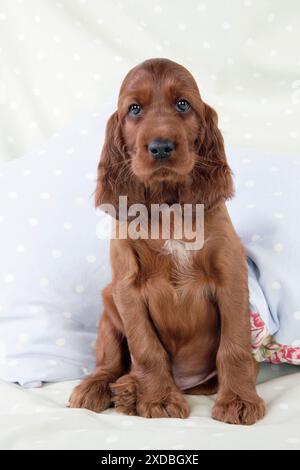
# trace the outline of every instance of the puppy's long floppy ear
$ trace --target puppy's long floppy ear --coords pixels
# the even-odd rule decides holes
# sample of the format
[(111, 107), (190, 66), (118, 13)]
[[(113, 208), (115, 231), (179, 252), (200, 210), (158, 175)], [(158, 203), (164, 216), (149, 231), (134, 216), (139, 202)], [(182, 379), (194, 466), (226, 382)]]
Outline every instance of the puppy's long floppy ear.
[(198, 144), (198, 159), (195, 166), (194, 178), (194, 192), (196, 184), (198, 187), (200, 202), (204, 203), (207, 208), (211, 207), (222, 200), (226, 200), (232, 197), (234, 192), (233, 187), (232, 174), (226, 158), (223, 138), (218, 126), (218, 117), (216, 111), (204, 102), (204, 115), (201, 124), (200, 134)]
[(126, 152), (123, 144), (123, 140), (117, 111), (112, 114), (107, 123), (106, 129), (105, 138), (98, 167), (98, 175), (95, 196), (95, 203), (96, 207), (102, 204), (112, 204), (117, 210), (118, 206), (118, 199), (119, 195), (126, 194), (123, 187), (119, 187), (122, 181), (121, 175), (126, 172), (129, 161), (126, 157)]

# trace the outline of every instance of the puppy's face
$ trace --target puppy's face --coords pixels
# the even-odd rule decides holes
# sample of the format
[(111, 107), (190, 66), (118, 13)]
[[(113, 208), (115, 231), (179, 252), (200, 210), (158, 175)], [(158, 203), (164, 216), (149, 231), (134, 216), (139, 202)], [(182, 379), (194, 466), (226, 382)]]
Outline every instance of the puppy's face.
[(117, 111), (113, 113), (107, 124), (105, 141), (103, 146), (98, 169), (98, 180), (96, 190), (96, 205), (107, 202), (117, 206), (119, 195), (127, 195), (131, 203), (153, 200), (154, 196), (162, 202), (169, 200), (205, 203), (210, 206), (231, 196), (233, 191), (231, 173), (226, 160), (222, 136), (218, 128), (217, 114), (211, 107), (202, 101), (195, 81), (190, 73), (182, 66), (167, 59), (150, 59), (132, 69), (124, 79), (120, 91)]
[(132, 171), (139, 180), (146, 184), (152, 181), (159, 181), (166, 180), (181, 181), (191, 172), (198, 157), (197, 153), (204, 111), (204, 105), (201, 99), (196, 83), (188, 71), (181, 66), (172, 62), (166, 63), (156, 63), (142, 64), (129, 72), (121, 87), (118, 105), (118, 115), (122, 130), (123, 139), (126, 151), (130, 157)]

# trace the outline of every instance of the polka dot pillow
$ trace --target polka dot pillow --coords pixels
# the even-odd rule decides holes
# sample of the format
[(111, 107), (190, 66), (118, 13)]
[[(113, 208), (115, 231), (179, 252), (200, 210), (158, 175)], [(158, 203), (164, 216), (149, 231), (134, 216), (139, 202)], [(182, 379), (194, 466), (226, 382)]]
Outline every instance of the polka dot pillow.
[(80, 378), (94, 367), (94, 349), (97, 323), (102, 310), (100, 290), (110, 279), (108, 256), (108, 241), (97, 238), (97, 227), (101, 221), (94, 208), (93, 192), (95, 188), (96, 170), (103, 138), (103, 131), (108, 114), (90, 116), (63, 133), (54, 137), (45, 148), (36, 153), (4, 165), (0, 167), (0, 378), (27, 386), (37, 386), (43, 381), (55, 381)]
[(300, 234), (299, 199), (300, 177), (300, 157), (276, 156), (269, 153), (242, 150), (229, 152), (229, 160), (235, 174), (236, 196), (229, 204), (229, 211), (236, 228), (246, 247), (248, 257), (250, 302), (254, 352), (258, 360), (269, 360), (274, 363), (285, 362), (300, 364)]

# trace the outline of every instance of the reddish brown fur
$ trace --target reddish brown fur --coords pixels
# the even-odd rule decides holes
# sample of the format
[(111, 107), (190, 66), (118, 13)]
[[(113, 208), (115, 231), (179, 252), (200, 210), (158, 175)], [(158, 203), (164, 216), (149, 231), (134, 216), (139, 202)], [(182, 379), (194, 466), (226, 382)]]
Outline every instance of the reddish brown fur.
[[(70, 399), (70, 407), (83, 407), (100, 412), (113, 403), (118, 411), (148, 417), (188, 417), (189, 407), (179, 386), (181, 382), (185, 383), (198, 374), (206, 376), (216, 369), (217, 375), (201, 385), (189, 387), (184, 393), (209, 394), (218, 393), (212, 418), (234, 424), (252, 424), (264, 416), (264, 403), (257, 395), (255, 386), (257, 369), (251, 356), (246, 259), (243, 248), (227, 213), (225, 201), (233, 195), (231, 172), (226, 160), (222, 136), (217, 125), (217, 116), (214, 110), (202, 101), (195, 80), (185, 68), (167, 59), (155, 59), (144, 62), (130, 71), (121, 86), (117, 111), (113, 114), (108, 122), (105, 141), (99, 166), (99, 175), (96, 193), (96, 204), (111, 203), (118, 207), (118, 195), (128, 195), (129, 203), (143, 203), (148, 207), (153, 203), (205, 203), (205, 247), (189, 256), (189, 262), (181, 265), (170, 255), (162, 255), (164, 240), (111, 240), (112, 283), (103, 291), (105, 310), (100, 322), (97, 346), (97, 370), (75, 389)], [(163, 165), (149, 156), (146, 145), (155, 138), (172, 138), (176, 143), (176, 150), (169, 162)], [(175, 101), (180, 98), (187, 99), (193, 108), (183, 116), (175, 112)], [(143, 114), (139, 119), (128, 116), (128, 107), (136, 101), (143, 106)]]

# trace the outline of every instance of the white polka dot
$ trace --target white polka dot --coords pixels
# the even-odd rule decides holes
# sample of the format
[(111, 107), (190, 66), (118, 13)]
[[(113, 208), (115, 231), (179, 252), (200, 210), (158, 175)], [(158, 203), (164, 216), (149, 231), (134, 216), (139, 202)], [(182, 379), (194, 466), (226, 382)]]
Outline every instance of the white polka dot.
[(295, 319), (300, 321), (300, 311), (298, 311), (294, 313), (294, 317)]
[(104, 440), (108, 443), (112, 443), (118, 441), (118, 437), (114, 435), (110, 435)]
[(33, 306), (29, 307), (29, 313), (32, 314), (38, 314), (40, 311), (40, 307), (38, 306)]
[(38, 220), (35, 218), (29, 218), (28, 221), (31, 226), (37, 226), (38, 224)]
[(96, 347), (96, 341), (95, 340), (90, 343), (92, 344), (90, 344), (92, 349), (95, 349)]
[(267, 21), (270, 23), (271, 23), (273, 22), (275, 18), (275, 14), (274, 13), (270, 13), (267, 17)]
[(95, 173), (90, 172), (85, 175), (86, 179), (91, 180), (95, 180), (96, 178), (96, 177)]
[(60, 338), (56, 340), (56, 345), (61, 347), (65, 345), (65, 340), (64, 338)]
[(9, 191), (8, 197), (11, 199), (17, 199), (18, 197), (18, 193), (14, 191), (10, 192)]
[(44, 192), (40, 194), (41, 199), (46, 200), (48, 200), (50, 198), (50, 194), (46, 192)]
[(123, 420), (121, 421), (121, 425), (127, 427), (131, 427), (133, 425), (133, 421), (132, 421), (128, 419), (127, 420)]
[(82, 205), (84, 202), (84, 198), (82, 197), (77, 197), (75, 200), (77, 204)]
[(67, 149), (66, 153), (69, 155), (73, 154), (75, 151), (76, 150), (72, 147), (71, 147)]
[(90, 255), (86, 257), (86, 259), (88, 263), (94, 263), (96, 260), (96, 256)]
[(279, 409), (283, 410), (287, 410), (289, 407), (290, 406), (286, 403), (279, 403), (278, 406)]
[(254, 234), (251, 238), (252, 241), (255, 242), (260, 240), (261, 239), (260, 235), (256, 234)]
[(299, 438), (288, 438), (287, 441), (287, 443), (292, 444), (296, 444), (300, 442)]
[(4, 221), (4, 220), (3, 216), (0, 216), (0, 223), (3, 223)]
[(275, 214), (274, 212), (274, 217), (278, 219), (283, 219), (284, 218), (284, 214), (280, 212), (276, 212)]
[(85, 289), (83, 285), (76, 285), (75, 287), (75, 291), (79, 294), (83, 293)]
[(189, 419), (183, 422), (184, 426), (189, 427), (194, 427), (196, 426), (196, 422)]
[(25, 176), (26, 177), (31, 175), (32, 174), (31, 170), (27, 169), (23, 171), (23, 176)]
[(61, 169), (55, 169), (53, 172), (54, 175), (57, 176), (61, 176), (63, 173)]
[(253, 180), (247, 180), (245, 183), (245, 187), (250, 189), (250, 188), (254, 187), (255, 184)]
[(283, 247), (284, 248), (282, 243), (276, 243), (273, 247), (274, 251), (279, 253), (283, 251)]
[(57, 361), (53, 360), (47, 360), (47, 364), (51, 366), (56, 366), (57, 365)]
[(22, 333), (18, 335), (18, 340), (22, 343), (26, 343), (28, 341), (29, 337), (26, 333)]
[(12, 360), (8, 361), (7, 365), (10, 367), (16, 367), (18, 365), (18, 361), (16, 360)]
[(281, 285), (280, 282), (276, 281), (274, 281), (271, 286), (273, 290), (279, 290), (281, 289)]
[(9, 284), (13, 282), (14, 280), (14, 276), (11, 274), (6, 274), (4, 278), (4, 282), (7, 284)]
[(60, 250), (56, 249), (53, 249), (51, 253), (54, 258), (60, 258), (62, 256), (62, 252)]
[(272, 387), (273, 389), (277, 391), (281, 391), (285, 389), (284, 388), (282, 385), (276, 385)]
[(230, 23), (226, 21), (225, 20), (222, 24), (222, 28), (225, 30), (229, 30), (231, 27)]
[(24, 245), (20, 244), (16, 246), (16, 249), (17, 253), (24, 253), (25, 249)]
[(72, 228), (72, 223), (70, 222), (65, 222), (63, 225), (64, 229), (67, 230), (71, 230)]
[(45, 287), (49, 286), (49, 279), (45, 277), (43, 277), (40, 279), (40, 283), (41, 287)]
[(292, 342), (292, 346), (296, 348), (300, 348), (300, 339), (297, 339)]
[[(34, 411), (37, 413), (40, 413), (46, 411), (46, 408), (43, 406), (37, 406)], [(41, 440), (39, 441), (35, 441), (41, 443), (45, 443), (46, 441)]]
[(63, 312), (63, 314), (64, 318), (69, 319), (73, 316), (72, 315), (71, 313), (72, 312), (67, 311)]

